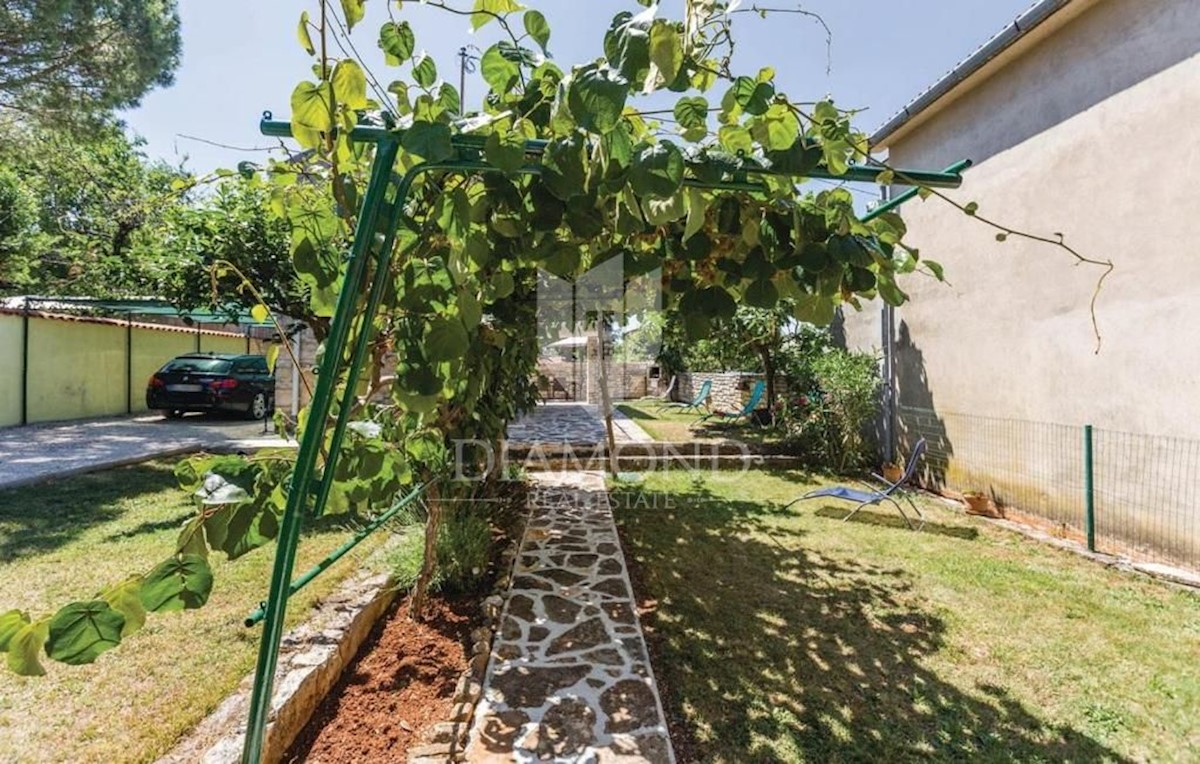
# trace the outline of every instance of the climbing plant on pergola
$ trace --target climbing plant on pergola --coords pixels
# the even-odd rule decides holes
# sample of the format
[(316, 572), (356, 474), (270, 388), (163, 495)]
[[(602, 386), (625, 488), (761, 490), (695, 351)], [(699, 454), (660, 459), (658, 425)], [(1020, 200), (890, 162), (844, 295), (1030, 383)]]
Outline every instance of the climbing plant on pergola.
[[(140, 626), (146, 612), (202, 607), (213, 585), (206, 555), (220, 550), (233, 558), (276, 539), (277, 549), (268, 600), (251, 621), (264, 621), (244, 761), (260, 759), (288, 595), (316, 574), (291, 582), (301, 526), (307, 516), (354, 509), (374, 515), (369, 531), (422, 491), (431, 506), (426, 532), (426, 572), (433, 563), (440, 486), (456, 439), (499, 439), (509, 421), (535, 400), (529, 378), (536, 361), (533, 303), (538, 269), (569, 279), (618, 256), (628, 278), (662, 269), (662, 294), (691, 337), (704, 337), (740, 303), (770, 308), (786, 297), (798, 319), (827, 324), (838, 305), (879, 297), (895, 305), (907, 299), (897, 280), (918, 270), (941, 279), (941, 268), (903, 243), (904, 223), (890, 208), (859, 217), (847, 189), (807, 190), (802, 181), (813, 178), (933, 188), (959, 186), (962, 163), (942, 172), (893, 169), (868, 163), (866, 139), (831, 101), (797, 104), (776, 90), (774, 70), (736, 75), (732, 53), (733, 10), (722, 0), (688, 0), (683, 20), (660, 19), (657, 6), (617, 14), (605, 34), (603, 57), (565, 71), (549, 60), (550, 27), (544, 15), (509, 0), (476, 0), (469, 10), (438, 1), (421, 4), (464, 16), (477, 31), (493, 24), (502, 38), (482, 52), (480, 68), (488, 89), (479, 110), (465, 111), (459, 91), (438, 78), (435, 62), (417, 51), (414, 29), (392, 9), (377, 38), (388, 64), (406, 74), (384, 88), (353, 54), (331, 59), (328, 41), (347, 39), (364, 16), (365, 0), (319, 1), (319, 17), (301, 16), (299, 43), (315, 58), (313, 77), (294, 88), (290, 123), (263, 118), (263, 134), (296, 140), (311, 153), (244, 171), (271, 186), (277, 211), (292, 223), (294, 264), (310, 289), (315, 312), (331, 317), (312, 402), (300, 417), (298, 453), (199, 459), (180, 466), (179, 478), (202, 498), (171, 556), (156, 568), (36, 622), (15, 610), (0, 616), (0, 634), (17, 670), (36, 674), (38, 652), (72, 663), (89, 662)], [(669, 108), (636, 108), (637, 97), (675, 98)], [(325, 257), (331, 239), (349, 244), (344, 261)], [(393, 405), (377, 408), (370, 401), (386, 390)], [(396, 371), (389, 380), (381, 369), (394, 356)]]

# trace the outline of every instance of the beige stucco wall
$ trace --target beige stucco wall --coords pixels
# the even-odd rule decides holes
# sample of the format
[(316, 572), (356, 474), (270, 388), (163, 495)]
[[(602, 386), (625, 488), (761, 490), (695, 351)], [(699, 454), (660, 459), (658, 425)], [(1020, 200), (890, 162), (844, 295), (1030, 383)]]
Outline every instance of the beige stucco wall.
[[(1055, 247), (1013, 240), (998, 244), (994, 231), (933, 199), (904, 207), (911, 245), (944, 264), (950, 286), (912, 277), (904, 285), (913, 300), (897, 311), (900, 406), (938, 417), (948, 452), (969, 458), (971, 449), (996, 449), (997, 443), (980, 442), (980, 425), (968, 417), (989, 417), (1098, 427), (1146, 435), (1200, 438), (1200, 243), (1195, 234), (1200, 217), (1200, 9), (1196, 0), (1100, 0), (1014, 61), (925, 120), (889, 147), (894, 166), (942, 167), (965, 156), (976, 160), (962, 189), (949, 194), (960, 202), (977, 201), (981, 215), (1048, 236), (1063, 232), (1068, 243), (1086, 256), (1116, 263), (1095, 307), (1103, 342), (1097, 355), (1088, 304), (1102, 270), (1080, 265)], [(879, 347), (881, 331), (876, 309), (846, 317), (845, 333), (850, 346)], [(1045, 461), (1005, 454), (1014, 475), (1030, 475)], [(1031, 430), (1034, 436), (1061, 444), (1050, 451), (1076, 450), (1076, 437)], [(1049, 475), (1043, 481), (1077, 497), (1074, 476)], [(1015, 436), (1008, 452), (1030, 449)]]
[[(897, 313), (921, 357), (936, 407), (1068, 424), (1089, 422), (1137, 432), (1200, 437), (1200, 245), (1194, 233), (1200, 214), (1200, 12), (1195, 0), (1105, 0), (890, 148), (893, 165), (937, 168), (965, 156), (979, 161), (954, 199), (978, 201), (981, 214), (1039, 233), (1063, 232), (1078, 252), (1117, 264), (1096, 305), (1103, 343), (1097, 356), (1088, 307), (1100, 270), (1075, 264), (1068, 254), (1049, 246), (1017, 241), (997, 243), (993, 231), (933, 199), (903, 208), (913, 246), (945, 265), (951, 286), (913, 277), (904, 284), (913, 299)], [(880, 346), (878, 316), (870, 311), (846, 320), (850, 344)], [(1149, 76), (1089, 106), (1108, 85), (1123, 84), (1125, 68), (1154, 70)], [(1009, 147), (1012, 136), (1028, 132), (1022, 122), (1045, 123), (1050, 112), (1053, 124)], [(1062, 102), (1075, 100), (1083, 110), (1061, 115)]]

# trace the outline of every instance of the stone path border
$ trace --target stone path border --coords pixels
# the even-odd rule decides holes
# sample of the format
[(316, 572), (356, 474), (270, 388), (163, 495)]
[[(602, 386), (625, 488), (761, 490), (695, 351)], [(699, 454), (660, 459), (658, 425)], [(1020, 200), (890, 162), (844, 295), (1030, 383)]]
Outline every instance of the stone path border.
[(156, 415), (140, 416), (66, 422), (0, 429), (0, 489), (13, 488), (58, 478), (204, 450), (222, 451), (253, 450), (270, 447), (295, 447), (295, 442), (285, 440), (272, 433), (262, 435), (262, 423), (188, 416), (180, 420), (166, 420)]
[[(382, 565), (390, 545), (386, 544), (371, 555), (363, 571), (344, 582), (329, 596), (316, 606), (306, 621), (287, 633), (281, 642), (279, 663), (275, 676), (269, 723), (266, 729), (263, 762), (279, 762), (338, 680), (398, 593), (387, 574), (372, 573)], [(243, 678), (235, 691), (166, 754), (156, 764), (236, 764), (241, 761), (254, 677), (252, 673)]]
[(602, 474), (595, 472), (541, 473), (532, 476), (531, 514), (515, 563), (510, 587), (491, 655), (467, 750), (468, 762), (645, 762), (669, 764), (675, 761)]

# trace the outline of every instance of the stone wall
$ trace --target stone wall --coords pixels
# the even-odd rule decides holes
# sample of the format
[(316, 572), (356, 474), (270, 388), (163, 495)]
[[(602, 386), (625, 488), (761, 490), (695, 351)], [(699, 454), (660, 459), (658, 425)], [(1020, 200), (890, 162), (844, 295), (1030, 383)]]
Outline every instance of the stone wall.
[[(601, 402), (599, 383), (599, 365), (593, 348), (590, 359), (585, 361), (581, 356), (578, 360), (562, 359), (540, 359), (537, 372), (549, 380), (554, 380), (558, 383), (542, 389), (545, 400), (567, 400), (597, 404)], [(658, 366), (651, 362), (635, 362), (623, 363), (609, 359), (609, 376), (610, 394), (614, 400), (631, 400), (661, 393), (669, 380), (649, 379), (650, 371)]]
[[(699, 372), (683, 372), (679, 374), (676, 389), (672, 395), (673, 400), (687, 402), (693, 401), (705, 381), (712, 381), (712, 387), (709, 403), (710, 408), (721, 411), (730, 412), (740, 411), (747, 402), (756, 383), (765, 378), (761, 373), (732, 371), (715, 373)], [(776, 395), (782, 395), (786, 388), (785, 380), (777, 375), (776, 380)], [(764, 401), (759, 408), (765, 407), (765, 393)]]

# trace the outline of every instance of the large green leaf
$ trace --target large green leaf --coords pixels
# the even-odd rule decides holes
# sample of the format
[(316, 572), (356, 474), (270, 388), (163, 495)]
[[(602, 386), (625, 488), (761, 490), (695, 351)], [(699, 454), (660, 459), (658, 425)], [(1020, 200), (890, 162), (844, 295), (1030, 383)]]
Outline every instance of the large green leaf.
[(291, 96), (293, 134), (302, 145), (310, 148), (316, 146), (319, 139), (318, 133), (327, 133), (333, 128), (333, 120), (330, 107), (333, 90), (329, 82), (314, 83), (305, 81), (297, 85)]
[(681, 98), (676, 104), (673, 111), (675, 118), (687, 140), (697, 141), (703, 139), (708, 133), (707, 124), (709, 105), (708, 101), (703, 96)]
[(432, 362), (452, 361), (460, 359), (465, 355), (470, 345), (469, 337), (462, 322), (455, 318), (436, 318), (428, 325), (424, 337), (426, 359)]
[(753, 282), (747, 287), (743, 295), (744, 302), (751, 307), (766, 309), (774, 308), (778, 302), (779, 298), (778, 290), (772, 281), (767, 279), (761, 279)]
[(21, 611), (13, 609), (0, 615), (0, 652), (7, 651), (10, 642), (14, 635), (30, 622), (27, 614)]
[(629, 84), (620, 74), (606, 66), (592, 64), (575, 71), (568, 87), (568, 101), (572, 115), (579, 126), (591, 132), (602, 134), (610, 132), (619, 123), (629, 91)]
[(52, 659), (72, 665), (81, 665), (91, 663), (102, 653), (120, 644), (125, 618), (121, 613), (113, 609), (103, 600), (71, 603), (60, 609), (50, 621), (46, 646), (47, 653)]
[(667, 198), (672, 196), (681, 188), (685, 166), (683, 155), (675, 144), (669, 141), (661, 142), (644, 147), (635, 153), (632, 162), (630, 176), (630, 186), (636, 195), (651, 198)]
[(655, 226), (661, 225), (681, 219), (686, 215), (688, 210), (687, 198), (682, 188), (673, 195), (664, 199), (654, 198), (647, 199), (643, 206), (647, 222)]
[(505, 172), (515, 172), (521, 169), (525, 163), (525, 143), (524, 136), (515, 130), (504, 130), (491, 133), (485, 142), (484, 153), (489, 164)]
[(149, 612), (168, 612), (201, 607), (207, 600), (213, 585), (212, 572), (206, 560), (196, 555), (181, 555), (168, 558), (143, 577), (140, 594), (143, 607)]
[(669, 84), (675, 80), (683, 64), (684, 54), (680, 35), (673, 23), (660, 19), (651, 24), (649, 35), (649, 56), (653, 67), (645, 83), (645, 90), (649, 92), (664, 84)]
[(520, 73), (519, 66), (504, 55), (499, 45), (493, 45), (484, 52), (480, 62), (482, 76), (492, 90), (498, 94), (505, 95), (511, 91), (519, 81)]
[(351, 59), (341, 59), (334, 68), (334, 94), (340, 102), (353, 109), (365, 109), (367, 105), (367, 76), (358, 62)]
[(476, 0), (471, 15), (472, 30), (476, 30), (489, 23), (497, 17), (505, 14), (522, 10), (524, 8), (513, 0)]
[(6, 661), (10, 670), (21, 676), (44, 676), (46, 671), (38, 660), (48, 636), (48, 621), (43, 621), (28, 624), (20, 628), (9, 640)]
[(427, 89), (431, 87), (437, 80), (438, 76), (436, 62), (427, 54), (423, 53), (414, 60), (412, 69), (414, 81), (420, 86)]
[(605, 38), (605, 53), (610, 63), (630, 82), (643, 83), (650, 67), (650, 30), (657, 7), (652, 7), (635, 17), (626, 11), (615, 16), (613, 27)]
[(584, 185), (586, 178), (586, 167), (584, 157), (584, 139), (580, 133), (575, 132), (565, 137), (553, 140), (547, 145), (543, 157), (543, 172), (542, 176), (546, 189), (557, 198), (565, 201), (584, 193)]
[(228, 523), (223, 527), (224, 535), (220, 548), (232, 561), (270, 542), (277, 536), (279, 527), (279, 518), (274, 508), (257, 503), (249, 503), (235, 507), (228, 517)]
[(537, 42), (543, 53), (549, 56), (548, 45), (551, 35), (551, 29), (547, 21), (541, 12), (534, 10), (529, 10), (524, 14), (523, 23), (526, 31), (535, 42)]
[(454, 155), (450, 129), (446, 124), (418, 121), (401, 134), (401, 145), (407, 151), (431, 162), (442, 161), (448, 159)]
[(297, 37), (302, 47), (310, 56), (315, 54), (315, 48), (313, 44), (309, 30), (309, 15), (308, 11), (303, 11), (300, 18), (297, 28)]
[(415, 45), (415, 36), (410, 24), (406, 21), (398, 23), (388, 21), (381, 26), (379, 45), (389, 59), (387, 63), (397, 65), (410, 59), (414, 53)]
[(366, 0), (341, 0), (341, 4), (348, 29), (352, 29), (355, 25), (363, 19), (365, 15), (365, 6)]
[(774, 85), (769, 82), (764, 82), (743, 76), (736, 79), (731, 89), (736, 103), (748, 114), (757, 116), (767, 112), (775, 93)]
[(135, 576), (122, 583), (110, 588), (101, 594), (102, 599), (114, 610), (120, 613), (124, 618), (124, 623), (120, 636), (125, 637), (139, 630), (144, 625), (146, 618), (146, 612), (140, 598), (141, 577)]
[(787, 105), (781, 104), (773, 104), (762, 117), (754, 121), (751, 127), (751, 133), (754, 138), (766, 151), (782, 151), (791, 148), (800, 136), (800, 126), (796, 117)]

